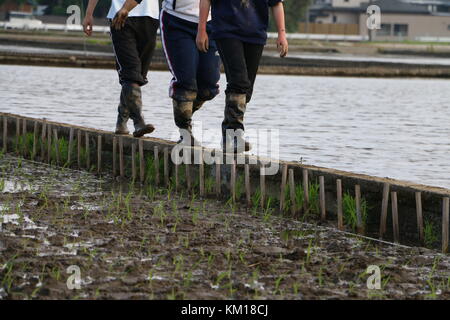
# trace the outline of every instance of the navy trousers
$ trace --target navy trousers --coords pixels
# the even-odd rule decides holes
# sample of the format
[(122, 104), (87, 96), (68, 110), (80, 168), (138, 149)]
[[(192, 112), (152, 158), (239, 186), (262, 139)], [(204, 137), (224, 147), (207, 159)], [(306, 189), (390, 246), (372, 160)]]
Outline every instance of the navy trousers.
[(219, 94), (219, 87), (218, 82), (220, 78), (220, 59), (215, 42), (210, 40), (209, 51), (205, 53), (199, 51), (196, 46), (197, 24), (174, 16), (162, 11), (160, 21), (161, 25), (160, 27), (163, 46), (169, 67), (173, 76), (169, 92), (170, 97), (179, 101), (206, 101), (211, 100)]

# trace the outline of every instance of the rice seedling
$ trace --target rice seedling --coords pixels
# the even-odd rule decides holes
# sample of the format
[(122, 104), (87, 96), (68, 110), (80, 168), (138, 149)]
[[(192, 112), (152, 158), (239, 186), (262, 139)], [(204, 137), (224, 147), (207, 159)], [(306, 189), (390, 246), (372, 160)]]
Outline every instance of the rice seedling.
[[(343, 203), (344, 223), (349, 226), (353, 232), (356, 232), (357, 226), (356, 200), (349, 192), (345, 192), (343, 196)], [(368, 205), (366, 199), (362, 197), (361, 202), (361, 217), (363, 226), (366, 226), (368, 214), (367, 216)]]
[(428, 219), (425, 219), (424, 224), (424, 242), (427, 248), (433, 248), (438, 240), (438, 229), (437, 227), (432, 220)]

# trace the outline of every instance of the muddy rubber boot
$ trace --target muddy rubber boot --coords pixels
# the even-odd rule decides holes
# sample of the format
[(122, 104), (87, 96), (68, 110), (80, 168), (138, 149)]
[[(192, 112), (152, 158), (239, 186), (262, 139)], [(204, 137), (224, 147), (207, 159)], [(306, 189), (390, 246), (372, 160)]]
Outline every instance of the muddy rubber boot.
[(191, 146), (200, 146), (200, 143), (193, 137), (192, 130), (192, 118), (194, 103), (193, 101), (180, 101), (173, 99), (173, 108), (175, 124), (176, 124), (180, 131), (180, 140), (176, 143), (183, 144)]
[(126, 108), (121, 104), (119, 104), (118, 109), (118, 114), (116, 126), (115, 134), (122, 135), (128, 135), (129, 131), (127, 127), (127, 123), (129, 119), (129, 112), (127, 108)]
[(123, 105), (127, 106), (129, 112), (129, 116), (133, 121), (135, 129), (133, 133), (133, 137), (141, 137), (145, 135), (151, 133), (155, 130), (154, 126), (150, 124), (146, 124), (142, 112), (142, 95), (140, 87), (129, 84), (124, 84), (122, 88), (123, 92), (123, 100), (121, 101)]
[(224, 119), (222, 123), (222, 147), (224, 152), (243, 153), (251, 150), (251, 144), (244, 139), (244, 116), (246, 109), (246, 94), (227, 93), (226, 96), (226, 103), (224, 115)]
[(196, 100), (193, 102), (193, 109), (192, 114), (193, 114), (200, 109), (201, 109), (203, 105), (204, 105), (206, 101), (202, 101)]

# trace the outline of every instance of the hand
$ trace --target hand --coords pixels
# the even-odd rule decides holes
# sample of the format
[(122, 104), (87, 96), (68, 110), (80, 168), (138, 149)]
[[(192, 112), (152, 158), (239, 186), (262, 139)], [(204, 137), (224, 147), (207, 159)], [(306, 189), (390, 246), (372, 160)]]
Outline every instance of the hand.
[(122, 29), (125, 25), (126, 20), (128, 17), (129, 12), (127, 9), (123, 8), (119, 10), (115, 16), (112, 22), (112, 28), (118, 30)]
[(288, 52), (288, 41), (287, 41), (285, 33), (283, 32), (284, 33), (279, 33), (277, 41), (277, 48), (281, 57), (283, 58), (287, 56)]
[(207, 53), (209, 49), (209, 39), (208, 35), (206, 31), (198, 31), (196, 41), (197, 47), (199, 51)]
[(93, 27), (94, 19), (92, 15), (86, 15), (83, 21), (83, 29), (84, 33), (88, 36), (91, 36), (93, 31)]

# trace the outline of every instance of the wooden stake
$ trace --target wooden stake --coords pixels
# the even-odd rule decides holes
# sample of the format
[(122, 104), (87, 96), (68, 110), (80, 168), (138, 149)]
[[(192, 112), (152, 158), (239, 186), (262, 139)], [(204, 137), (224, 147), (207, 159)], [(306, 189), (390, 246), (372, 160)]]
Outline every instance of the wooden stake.
[(246, 198), (246, 202), (247, 208), (251, 208), (252, 204), (251, 200), (251, 196), (250, 177), (250, 169), (248, 164), (245, 164), (244, 170), (245, 172), (245, 182)]
[(320, 190), (319, 194), (321, 218), (322, 222), (326, 220), (326, 206), (325, 191), (324, 176), (320, 176), (319, 179), (319, 184)]
[(18, 155), (19, 153), (19, 145), (20, 129), (20, 119), (18, 118), (16, 118), (16, 150), (15, 150)]
[(361, 206), (361, 194), (360, 187), (361, 186), (357, 185), (355, 187), (355, 198), (356, 206), (357, 226), (357, 230), (358, 234), (364, 234), (364, 227), (362, 219)]
[(199, 158), (200, 162), (199, 169), (199, 181), (200, 187), (199, 185), (200, 193), (200, 197), (204, 197), (205, 195), (205, 191), (204, 172), (204, 167), (203, 154), (203, 150), (199, 150), (200, 154)]
[(3, 116), (3, 153), (6, 153), (7, 151), (7, 127), (8, 125), (7, 120), (7, 116)]
[(136, 179), (136, 145), (133, 141), (132, 143), (131, 156), (132, 175), (132, 181), (134, 182)]
[(303, 169), (303, 186), (304, 196), (303, 213), (306, 214), (309, 208), (309, 184), (308, 171), (307, 169)]
[(280, 212), (282, 212), (283, 214), (285, 207), (285, 195), (287, 179), (288, 168), (287, 164), (283, 164), (282, 169), (282, 173), (280, 191)]
[(447, 197), (443, 199), (443, 207), (442, 228), (442, 252), (444, 253), (448, 253), (449, 241), (449, 218), (450, 202), (450, 198), (448, 197)]
[(81, 142), (82, 134), (80, 128), (77, 133), (77, 165), (80, 170), (81, 168)]
[(117, 175), (117, 137), (115, 136), (113, 136), (113, 152), (112, 150), (113, 156), (113, 176), (116, 177)]
[(295, 182), (294, 171), (293, 169), (289, 169), (289, 178), (288, 176), (289, 182), (290, 199), (291, 207), (291, 214), (294, 218), (297, 214), (297, 202), (296, 197)]
[(175, 191), (178, 192), (179, 186), (179, 166), (181, 166), (177, 163), (175, 163)]
[(143, 139), (139, 139), (138, 143), (139, 153), (139, 162), (140, 171), (139, 169), (140, 175), (140, 181), (142, 185), (145, 181), (145, 165), (144, 152), (143, 143)]
[(51, 161), (51, 155), (52, 137), (52, 130), (51, 125), (47, 125), (47, 161), (50, 165)]
[(235, 159), (233, 159), (231, 165), (231, 172), (230, 183), (231, 199), (234, 204), (236, 201), (236, 164)]
[(42, 162), (45, 161), (45, 151), (46, 133), (46, 121), (44, 120), (42, 125), (41, 142), (42, 140), (41, 147), (41, 151), (40, 158)]
[(33, 160), (35, 160), (36, 155), (37, 151), (38, 132), (38, 122), (36, 121), (34, 121), (33, 142), (33, 148), (31, 158)]
[(22, 132), (22, 156), (25, 158), (28, 152), (26, 144), (26, 139), (27, 127), (27, 123), (26, 119), (23, 119)]
[(337, 179), (336, 183), (337, 187), (337, 207), (338, 225), (338, 229), (342, 231), (344, 230), (343, 208), (343, 204), (342, 197), (343, 196), (342, 191), (342, 181), (341, 179)]
[(155, 176), (155, 184), (158, 185), (160, 184), (160, 177), (159, 154), (159, 150), (158, 146), (155, 146), (154, 149), (154, 158)]
[(168, 187), (169, 185), (169, 151), (168, 147), (165, 147), (164, 150), (164, 176), (165, 186)]
[(74, 128), (71, 127), (69, 133), (69, 141), (68, 148), (67, 163), (69, 167), (71, 165), (72, 157), (73, 146), (74, 134)]
[(399, 229), (398, 212), (397, 193), (398, 192), (391, 192), (391, 196), (392, 214), (393, 231), (394, 241), (395, 243), (399, 243)]
[(89, 172), (90, 170), (90, 147), (89, 138), (89, 134), (86, 130), (85, 134), (85, 138), (86, 152), (86, 168)]
[(123, 138), (121, 135), (119, 138), (119, 163), (120, 177), (123, 178), (124, 178), (125, 175), (124, 170), (124, 154)]
[(185, 174), (186, 178), (187, 188), (188, 193), (192, 192), (191, 191), (192, 184), (191, 183), (190, 166), (190, 164), (186, 163), (185, 166)]
[(97, 172), (99, 175), (102, 171), (102, 136), (100, 135), (98, 135), (97, 142)]
[(421, 192), (415, 192), (416, 209), (417, 219), (417, 223), (419, 239), (420, 243), (423, 244), (424, 242), (424, 233), (422, 205), (421, 194)]
[(389, 195), (390, 185), (387, 183), (385, 183), (383, 189), (382, 207), (380, 224), (379, 237), (381, 240), (386, 232), (387, 218), (388, 209)]
[(221, 193), (221, 161), (220, 157), (216, 157), (216, 165), (215, 169), (216, 181), (216, 194), (218, 198), (220, 197)]
[(56, 165), (59, 166), (60, 164), (60, 154), (59, 143), (58, 134), (56, 129), (53, 129), (54, 141), (55, 150), (56, 160)]
[(260, 205), (261, 203), (261, 207), (264, 211), (265, 207), (265, 197), (266, 193), (265, 176), (265, 169), (264, 165), (261, 165), (260, 170), (260, 180), (261, 200)]

